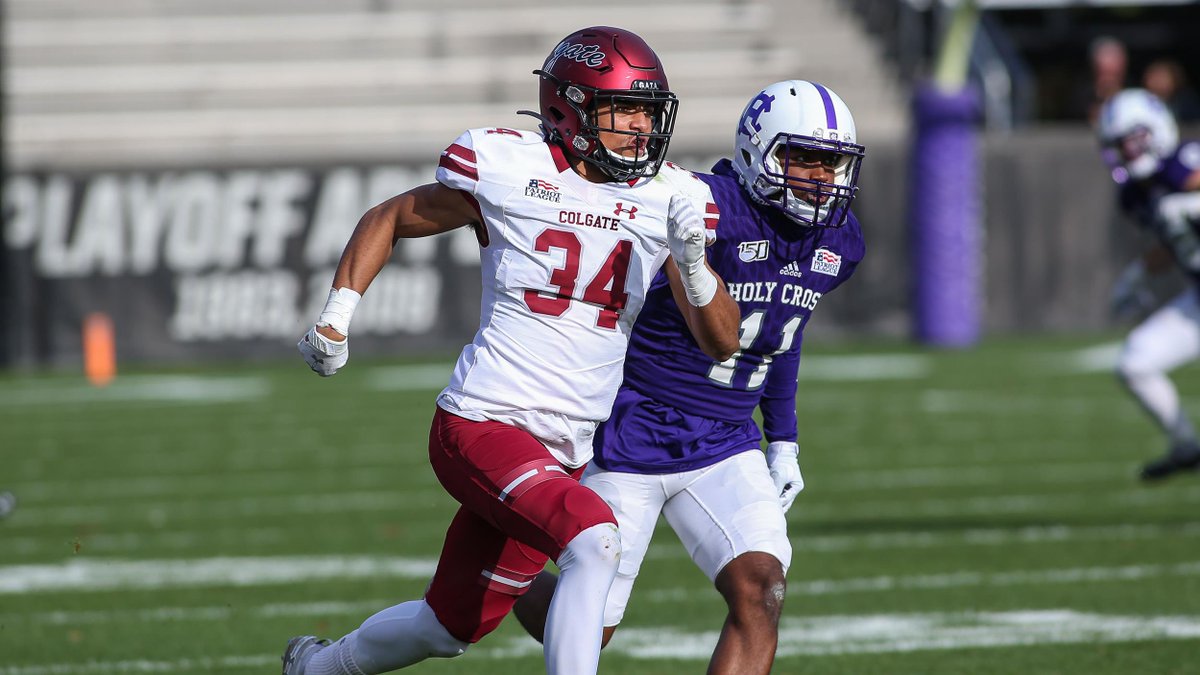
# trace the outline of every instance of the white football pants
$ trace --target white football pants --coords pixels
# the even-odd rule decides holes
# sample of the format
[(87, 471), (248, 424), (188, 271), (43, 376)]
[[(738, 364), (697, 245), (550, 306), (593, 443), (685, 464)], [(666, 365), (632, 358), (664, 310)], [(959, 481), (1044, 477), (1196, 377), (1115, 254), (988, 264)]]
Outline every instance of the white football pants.
[(622, 541), (622, 553), (616, 577), (608, 594), (604, 619), (605, 626), (616, 626), (623, 617), (634, 583), (651, 541), (660, 513), (664, 515), (697, 566), (714, 582), (724, 566), (738, 556), (751, 551), (765, 552), (779, 559), (786, 573), (790, 563), (792, 549), (786, 533), (786, 519), (762, 451), (755, 447), (711, 466), (683, 473), (658, 475), (602, 471), (593, 463), (586, 469), (581, 482), (598, 493), (612, 508), (617, 519)]
[(1169, 371), (1200, 357), (1200, 303), (1197, 299), (1197, 289), (1189, 288), (1149, 316), (1130, 333), (1126, 340), (1118, 360), (1117, 373), (1133, 395), (1167, 434), (1172, 445), (1195, 441), (1195, 432), (1183, 409), (1175, 386), (1166, 375)]

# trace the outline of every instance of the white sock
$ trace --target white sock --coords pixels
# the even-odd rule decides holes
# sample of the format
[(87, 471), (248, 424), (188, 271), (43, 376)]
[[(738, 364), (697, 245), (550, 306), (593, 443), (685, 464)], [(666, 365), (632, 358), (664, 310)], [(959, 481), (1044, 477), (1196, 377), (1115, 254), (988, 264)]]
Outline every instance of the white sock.
[(353, 658), (354, 647), (357, 641), (357, 631), (354, 631), (316, 653), (309, 661), (304, 670), (304, 675), (367, 675), (357, 665)]
[(1180, 402), (1176, 387), (1165, 374), (1157, 372), (1133, 373), (1125, 371), (1120, 373), (1122, 380), (1133, 395), (1169, 437), (1172, 446), (1196, 442), (1196, 433)]
[(586, 529), (570, 541), (556, 562), (561, 574), (548, 611), (544, 639), (544, 656), (548, 675), (584, 675), (597, 672), (603, 629), (603, 615), (608, 592), (617, 572), (621, 548), (620, 536), (614, 524), (606, 523)]
[(469, 645), (451, 636), (440, 623), (424, 599), (403, 603), (383, 610), (369, 618), (357, 629), (316, 654), (309, 662), (304, 675), (375, 675), (406, 667), (430, 657), (451, 657), (463, 654)]

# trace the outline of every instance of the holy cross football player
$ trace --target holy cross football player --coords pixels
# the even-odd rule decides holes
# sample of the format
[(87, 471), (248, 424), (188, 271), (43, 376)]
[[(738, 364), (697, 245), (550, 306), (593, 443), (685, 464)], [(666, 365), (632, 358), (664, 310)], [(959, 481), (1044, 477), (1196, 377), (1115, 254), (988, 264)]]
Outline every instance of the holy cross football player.
[(1165, 271), (1174, 262), (1191, 280), (1188, 288), (1144, 319), (1127, 337), (1117, 364), (1118, 377), (1169, 438), (1165, 455), (1142, 466), (1141, 479), (1151, 481), (1200, 468), (1200, 447), (1194, 427), (1167, 372), (1200, 357), (1200, 201), (1200, 140), (1180, 143), (1177, 125), (1166, 105), (1147, 90), (1127, 89), (1114, 96), (1102, 107), (1097, 129), (1101, 145), (1119, 186), (1120, 208), (1156, 237), (1156, 244), (1128, 266), (1113, 290), (1113, 310), (1120, 315), (1147, 309), (1152, 296), (1146, 283), (1147, 275)]
[[(605, 610), (605, 644), (620, 622), (661, 512), (698, 565), (708, 576), (728, 604), (728, 614), (707, 672), (711, 675), (768, 673), (773, 663), (791, 550), (784, 515), (804, 485), (798, 463), (796, 392), (802, 333), (819, 301), (853, 274), (865, 251), (858, 221), (850, 211), (863, 153), (849, 109), (836, 93), (819, 84), (793, 79), (769, 85), (751, 100), (738, 120), (733, 157), (719, 162), (711, 175), (696, 174), (712, 191), (722, 214), (716, 240), (707, 257), (741, 308), (740, 350), (727, 360), (710, 358), (687, 333), (684, 312), (660, 276), (651, 287), (643, 314), (634, 327), (622, 385), (611, 416), (597, 432), (596, 454), (582, 481), (614, 507), (623, 540), (622, 559)], [(555, 577), (544, 572), (514, 612), (530, 633), (539, 638)], [(756, 406), (762, 411), (762, 432), (752, 418)], [(765, 456), (759, 446), (764, 433), (768, 442)]]
[(311, 635), (291, 639), (284, 655), (284, 675), (369, 675), (402, 668), (430, 657), (457, 656), (496, 627), (551, 557), (563, 572), (544, 631), (547, 673), (559, 675), (595, 673), (600, 649), (604, 603), (618, 564), (622, 543), (611, 508), (577, 479), (590, 458), (596, 424), (608, 416), (619, 384), (629, 335), (652, 279), (663, 269), (699, 344), (720, 361), (738, 349), (738, 307), (705, 263), (704, 247), (718, 216), (708, 187), (680, 169), (662, 166), (677, 108), (658, 57), (640, 37), (618, 28), (596, 27), (575, 32), (556, 46), (540, 70), (540, 133), (494, 128), (467, 130), (442, 154), (435, 183), (417, 187), (369, 210), (359, 223), (339, 263), (325, 311), (298, 346), (311, 368), (330, 376), (346, 363), (351, 312), (401, 237), (426, 236), (474, 223), (481, 245), (483, 292), (479, 332), (460, 355), (448, 386), (438, 398), (429, 441), (430, 462), (439, 481), (461, 505), (448, 530), (436, 572), (423, 598), (384, 609), (332, 645)]

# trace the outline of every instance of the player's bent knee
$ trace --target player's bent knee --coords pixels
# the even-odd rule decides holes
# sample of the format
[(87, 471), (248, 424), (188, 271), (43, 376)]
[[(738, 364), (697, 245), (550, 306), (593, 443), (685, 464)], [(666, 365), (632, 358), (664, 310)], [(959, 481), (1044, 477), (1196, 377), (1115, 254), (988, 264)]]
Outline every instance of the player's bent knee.
[(619, 531), (614, 523), (602, 523), (588, 528), (581, 532), (568, 543), (557, 561), (558, 566), (564, 571), (573, 567), (600, 568), (608, 569), (614, 574), (619, 563), (621, 551), (621, 543)]
[(772, 555), (759, 552), (753, 552), (740, 556), (726, 566), (718, 576), (717, 586), (732, 610), (736, 612), (750, 611), (763, 613), (777, 619), (781, 613), (786, 590), (786, 579), (782, 564)]
[(1119, 382), (1127, 386), (1135, 382), (1139, 379), (1149, 376), (1158, 374), (1158, 370), (1151, 366), (1133, 359), (1121, 359), (1114, 369), (1114, 373)]

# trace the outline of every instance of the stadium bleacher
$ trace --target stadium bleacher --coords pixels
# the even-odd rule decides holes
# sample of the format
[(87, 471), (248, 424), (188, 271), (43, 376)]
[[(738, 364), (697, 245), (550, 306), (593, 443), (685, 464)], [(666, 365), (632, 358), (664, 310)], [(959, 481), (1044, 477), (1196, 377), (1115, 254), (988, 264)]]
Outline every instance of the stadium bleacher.
[(639, 4), (622, 2), (602, 8), (568, 2), (549, 7), (526, 0), (456, 0), (434, 4), (409, 0), (354, 0), (335, 4), (313, 0), (112, 0), (101, 4), (76, 0), (8, 0), (5, 33), (8, 162), (16, 170), (210, 166), (291, 162), (412, 161), (427, 159), (466, 127), (501, 124), (533, 128), (533, 120), (516, 117), (515, 110), (536, 107), (534, 70), (557, 39), (582, 26), (601, 23), (633, 28), (657, 49), (683, 102), (673, 153), (719, 152), (727, 146), (733, 120), (748, 97), (763, 84), (792, 76), (822, 81), (839, 91), (855, 111), (861, 136), (869, 140), (895, 137), (907, 124), (907, 112), (897, 85), (861, 28), (835, 0), (673, 0)]

